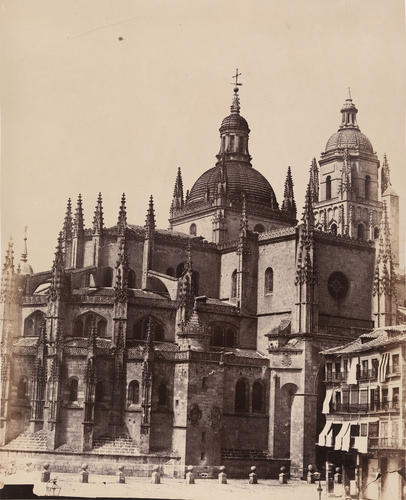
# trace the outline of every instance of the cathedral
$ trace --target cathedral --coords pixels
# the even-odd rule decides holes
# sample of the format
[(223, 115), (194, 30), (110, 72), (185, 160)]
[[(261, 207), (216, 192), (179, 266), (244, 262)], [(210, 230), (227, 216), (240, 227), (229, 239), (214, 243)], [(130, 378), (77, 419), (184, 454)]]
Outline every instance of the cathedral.
[(239, 86), (235, 85), (230, 114), (221, 122), (219, 151), (214, 166), (202, 174), (185, 193), (180, 168), (177, 172), (169, 215), (169, 229), (156, 228), (153, 198), (149, 200), (145, 225), (134, 225), (127, 217), (125, 195), (121, 199), (116, 226), (104, 227), (102, 194), (97, 199), (92, 225), (85, 228), (81, 194), (74, 210), (69, 199), (51, 270), (35, 274), (28, 261), (27, 245), (17, 266), (10, 243), (3, 268), (0, 304), (1, 366), (0, 457), (42, 456), (51, 463), (81, 464), (106, 464), (115, 460), (129, 467), (138, 463), (193, 465), (198, 471), (225, 464), (234, 475), (247, 474), (247, 467), (255, 464), (266, 474), (276, 474), (282, 464), (290, 468), (291, 477), (304, 477), (308, 465), (322, 460), (314, 445), (325, 422), (322, 407), (324, 395), (324, 362), (319, 352), (351, 341), (376, 327), (397, 324), (397, 270), (399, 266), (398, 218), (399, 199), (391, 184), (387, 156), (381, 161), (357, 123), (357, 109), (350, 96), (343, 103), (338, 129), (328, 140), (320, 158), (311, 162), (303, 212), (297, 213), (291, 169), (287, 170), (283, 199), (278, 201), (270, 183), (253, 165), (249, 150), (250, 127), (240, 112)]

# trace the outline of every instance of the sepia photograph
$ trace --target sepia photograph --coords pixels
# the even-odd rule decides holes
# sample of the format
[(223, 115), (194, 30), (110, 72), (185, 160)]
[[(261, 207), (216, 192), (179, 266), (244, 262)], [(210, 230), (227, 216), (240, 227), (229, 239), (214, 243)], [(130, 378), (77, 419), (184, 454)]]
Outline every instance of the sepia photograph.
[(0, 0), (1, 208), (0, 371), (0, 498), (96, 498), (304, 500), (406, 500), (406, 3), (402, 0), (193, 0)]

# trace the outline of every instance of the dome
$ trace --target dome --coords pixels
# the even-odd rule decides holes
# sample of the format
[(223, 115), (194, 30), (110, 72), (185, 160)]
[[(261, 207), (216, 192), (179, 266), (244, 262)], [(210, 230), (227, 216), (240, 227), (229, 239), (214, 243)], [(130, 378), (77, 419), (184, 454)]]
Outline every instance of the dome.
[(236, 129), (248, 132), (250, 132), (248, 124), (246, 120), (240, 115), (236, 113), (233, 113), (223, 119), (220, 129), (220, 133), (223, 133), (229, 130), (234, 130)]
[[(236, 163), (234, 164), (227, 164), (227, 197), (231, 200), (237, 199), (241, 201), (243, 191), (247, 198), (247, 200), (265, 205), (271, 207), (276, 205), (276, 198), (273, 190), (270, 184), (262, 174), (247, 164)], [(218, 183), (219, 175), (219, 165), (206, 171), (196, 181), (192, 188), (187, 202), (188, 204), (204, 200), (209, 188), (210, 195), (214, 194)]]
[(357, 128), (343, 128), (337, 132), (332, 135), (327, 142), (326, 146), (325, 151), (328, 152), (338, 149), (357, 149), (364, 152), (370, 153), (374, 153), (372, 145), (369, 139)]
[(31, 265), (26, 261), (21, 261), (20, 264), (20, 270), (22, 275), (29, 275), (33, 274), (33, 269)]

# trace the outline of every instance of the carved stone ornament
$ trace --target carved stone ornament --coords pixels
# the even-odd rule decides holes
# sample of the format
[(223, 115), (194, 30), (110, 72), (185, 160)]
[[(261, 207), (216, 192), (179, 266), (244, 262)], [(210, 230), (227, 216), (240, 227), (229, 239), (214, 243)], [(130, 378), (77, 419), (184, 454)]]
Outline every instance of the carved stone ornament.
[(336, 271), (331, 274), (328, 280), (328, 290), (331, 296), (335, 299), (343, 299), (347, 295), (349, 287), (349, 283), (347, 278), (341, 271)]
[(283, 353), (282, 360), (281, 362), (282, 366), (286, 367), (290, 367), (292, 364), (292, 359), (290, 354), (288, 353)]

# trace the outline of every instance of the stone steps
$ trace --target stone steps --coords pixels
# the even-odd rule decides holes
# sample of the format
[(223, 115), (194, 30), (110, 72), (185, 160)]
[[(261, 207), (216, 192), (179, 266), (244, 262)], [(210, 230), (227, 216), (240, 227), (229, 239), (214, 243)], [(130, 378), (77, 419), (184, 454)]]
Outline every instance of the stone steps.
[(8, 449), (18, 450), (37, 451), (47, 451), (47, 434), (46, 430), (41, 430), (35, 433), (26, 431), (21, 434), (16, 438), (5, 445), (3, 448)]
[(139, 455), (139, 449), (137, 445), (131, 438), (125, 437), (118, 437), (114, 438), (108, 437), (101, 437), (93, 441), (93, 448), (92, 453), (111, 455)]

